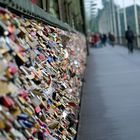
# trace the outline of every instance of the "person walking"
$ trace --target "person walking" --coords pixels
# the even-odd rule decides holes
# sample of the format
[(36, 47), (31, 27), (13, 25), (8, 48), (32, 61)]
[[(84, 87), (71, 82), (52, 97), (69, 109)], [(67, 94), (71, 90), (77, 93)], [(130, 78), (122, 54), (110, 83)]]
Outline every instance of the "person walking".
[(115, 36), (109, 32), (108, 36), (109, 42), (112, 47), (114, 47), (115, 41)]
[(134, 36), (133, 32), (130, 28), (130, 26), (128, 26), (127, 31), (125, 33), (125, 37), (127, 41), (127, 46), (130, 53), (133, 53), (133, 44)]
[(106, 46), (107, 38), (106, 34), (102, 34), (104, 35), (101, 35), (101, 42), (103, 46)]

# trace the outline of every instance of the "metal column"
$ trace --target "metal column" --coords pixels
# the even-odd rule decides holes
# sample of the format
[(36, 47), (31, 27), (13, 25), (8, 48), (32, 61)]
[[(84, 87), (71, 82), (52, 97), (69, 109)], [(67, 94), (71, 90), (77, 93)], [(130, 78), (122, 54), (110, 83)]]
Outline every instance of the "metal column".
[(118, 28), (119, 40), (120, 45), (122, 42), (122, 37), (121, 39), (122, 34), (121, 33), (121, 29), (120, 16), (120, 10), (118, 6), (117, 10), (117, 14), (118, 22)]
[(127, 29), (127, 24), (126, 11), (125, 4), (125, 0), (123, 0), (123, 4), (124, 8), (123, 9), (124, 18), (124, 22), (125, 32)]
[(115, 7), (114, 0), (112, 0), (112, 6), (113, 18), (114, 31), (115, 38), (116, 36), (117, 38), (117, 33), (116, 24), (116, 20)]
[(114, 31), (114, 35), (115, 35), (117, 41), (117, 35), (116, 22), (116, 13), (114, 0), (112, 0), (112, 6), (113, 18)]
[(139, 49), (140, 47), (139, 34), (139, 27), (138, 18), (138, 14), (137, 10), (136, 1), (134, 0), (134, 9), (135, 21), (136, 31), (137, 45)]
[(113, 28), (112, 15), (112, 5), (111, 7), (112, 3), (111, 5), (111, 0), (110, 0), (109, 4), (110, 3), (109, 7), (110, 15), (109, 13), (110, 19), (110, 32), (113, 33)]

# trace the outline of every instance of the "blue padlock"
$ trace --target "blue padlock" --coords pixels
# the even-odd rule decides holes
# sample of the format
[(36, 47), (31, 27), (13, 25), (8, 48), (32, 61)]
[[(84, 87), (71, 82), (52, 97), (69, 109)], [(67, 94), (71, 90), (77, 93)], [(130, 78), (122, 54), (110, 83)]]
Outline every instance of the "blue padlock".
[(18, 120), (27, 120), (29, 116), (27, 114), (23, 113), (22, 113), (18, 116)]

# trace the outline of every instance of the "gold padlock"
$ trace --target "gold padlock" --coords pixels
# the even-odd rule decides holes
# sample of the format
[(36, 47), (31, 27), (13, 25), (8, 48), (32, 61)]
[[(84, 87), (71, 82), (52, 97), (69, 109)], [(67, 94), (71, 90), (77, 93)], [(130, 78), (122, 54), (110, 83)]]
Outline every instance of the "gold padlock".
[(33, 113), (30, 108), (25, 107), (27, 108), (24, 109), (25, 113), (26, 113), (30, 116), (34, 115), (33, 114)]
[(21, 111), (18, 106), (13, 106), (15, 107), (10, 108), (10, 111), (12, 115), (16, 117), (17, 116), (21, 114)]
[(18, 98), (21, 103), (24, 104), (25, 104), (26, 100), (25, 102), (25, 99), (19, 96)]
[(5, 124), (3, 119), (0, 119), (0, 129), (4, 129), (5, 128)]

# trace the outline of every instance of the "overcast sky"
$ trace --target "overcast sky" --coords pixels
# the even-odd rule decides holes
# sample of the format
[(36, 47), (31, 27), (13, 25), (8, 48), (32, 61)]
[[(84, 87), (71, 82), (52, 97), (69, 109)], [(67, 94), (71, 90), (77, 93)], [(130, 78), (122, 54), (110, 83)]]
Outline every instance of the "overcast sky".
[[(93, 1), (95, 3), (97, 3), (97, 7), (95, 8), (102, 8), (102, 0), (85, 0), (85, 4), (88, 6), (84, 9), (86, 10), (86, 16), (88, 17), (91, 15), (90, 12), (91, 14), (90, 9), (90, 2)], [(124, 7), (125, 4), (125, 7), (129, 6), (134, 4), (134, 0), (114, 0), (114, 1), (118, 6), (119, 4), (121, 8)], [(140, 0), (135, 0), (136, 2), (136, 4), (140, 5)], [(97, 9), (95, 9), (96, 12), (94, 13), (97, 13)]]
[[(134, 2), (134, 0), (120, 0), (114, 0), (116, 4), (120, 5), (122, 7), (124, 6), (122, 5), (129, 6), (133, 4)], [(96, 0), (97, 1), (98, 7), (102, 8), (100, 7), (102, 7), (101, 1), (103, 0)], [(136, 3), (140, 5), (140, 0), (135, 0), (136, 2)], [(123, 5), (123, 1), (124, 1), (124, 3)], [(92, 0), (94, 1), (96, 1), (94, 0)]]

